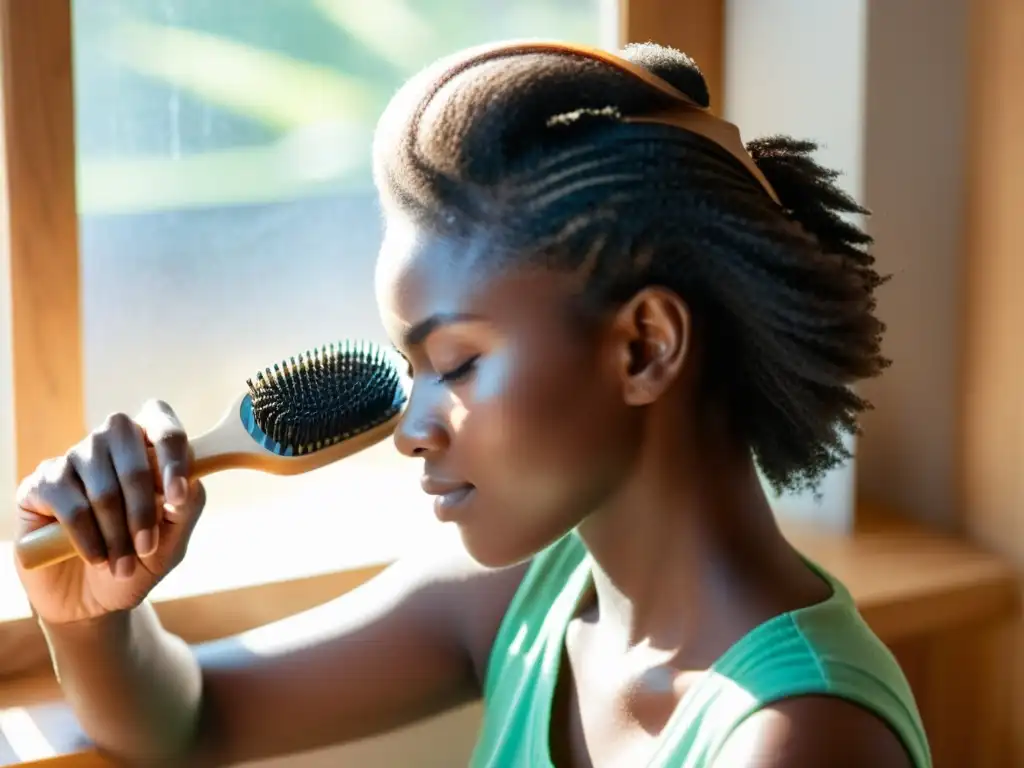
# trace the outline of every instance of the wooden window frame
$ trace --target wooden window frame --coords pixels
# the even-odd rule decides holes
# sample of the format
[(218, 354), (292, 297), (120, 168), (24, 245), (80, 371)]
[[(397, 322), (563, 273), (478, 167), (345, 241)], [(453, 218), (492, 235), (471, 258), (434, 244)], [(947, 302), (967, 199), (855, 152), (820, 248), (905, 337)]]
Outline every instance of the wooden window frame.
[[(71, 0), (0, 0), (0, 55), (2, 59), (6, 208), (10, 271), (16, 477), (27, 475), (43, 458), (62, 452), (86, 432), (76, 187)], [(877, 632), (893, 642), (910, 678), (926, 686), (926, 720), (939, 723), (944, 754), (962, 754), (979, 736), (969, 728), (980, 720), (960, 717), (968, 688), (981, 698), (975, 664), (989, 642), (987, 632), (967, 632), (964, 627), (992, 626), (1013, 609), (1015, 589), (1012, 571), (1001, 562), (916, 529), (871, 529), (878, 522), (870, 514), (860, 536), (849, 538), (793, 535), (810, 555), (845, 579)], [(967, 349), (963, 473), (964, 509), (977, 509), (964, 526), (974, 534), (1024, 563), (1024, 547), (1004, 540), (1024, 506), (1021, 460), (1024, 455), (1024, 406), (1018, 398), (1022, 347), (991, 344), (991, 326), (1024, 328), (1024, 305), (1008, 287), (1021, 284), (1020, 262), (1016, 257), (1016, 214), (996, 204), (971, 210)], [(237, 632), (306, 608), (357, 585), (379, 571), (386, 557), (377, 562), (336, 563), (332, 571), (269, 583), (256, 572), (230, 592), (212, 571), (204, 593), (172, 597), (157, 607), (169, 628), (194, 642)], [(656, 40), (690, 52), (705, 73), (714, 104), (723, 104), (725, 0), (617, 0), (622, 40)], [(1017, 199), (1024, 199), (1019, 180), (1011, 178), (1006, 151), (1023, 160), (1004, 106), (1015, 81), (993, 78), (992, 71), (1007, 72), (998, 60), (977, 73), (978, 152), (971, 160), (974, 186), (993, 200), (1015, 182)], [(25, 605), (6, 614), (0, 601), (0, 655), (9, 660), (13, 640), (25, 639), (26, 660), (45, 661), (45, 648)], [(1010, 38), (993, 48), (1000, 24), (985, 14), (1005, 0), (981, 0), (974, 29), (990, 57), (1013, 54)], [(54, 696), (52, 676), (7, 685), (1, 707)], [(75, 754), (45, 765), (105, 765), (92, 752), (71, 750)], [(0, 567), (0, 589), (15, 590), (14, 575)], [(984, 724), (1013, 722), (988, 708)], [(933, 639), (951, 626), (960, 628), (951, 641)], [(989, 664), (984, 674), (1001, 674)], [(1017, 408), (1015, 420), (1002, 417)]]
[[(85, 422), (84, 363), (76, 179), (71, 0), (1, 0), (3, 97), (9, 233), (15, 460), (15, 478), (27, 476), (45, 458), (60, 454), (85, 434)], [(715, 104), (720, 104), (723, 48), (721, 0), (616, 0), (623, 40), (655, 39), (690, 52), (703, 68)], [(0, 522), (0, 538), (11, 535)]]
[(11, 337), (14, 410), (15, 474), (18, 479), (31, 472), (44, 458), (60, 453), (84, 435), (83, 361), (75, 170), (75, 147), (71, 36), (71, 3), (67, 0), (4, 0), (0, 5), (2, 31), (3, 109), (11, 299)]
[[(3, 146), (6, 176), (0, 203), (5, 203), (6, 243), (10, 271), (14, 454), (15, 480), (30, 474), (42, 460), (61, 453), (86, 433), (79, 224), (77, 208), (72, 0), (0, 0), (0, 50), (3, 78)], [(723, 39), (723, 5), (721, 0), (611, 0), (604, 10), (618, 13), (619, 41), (656, 39), (691, 53), (705, 71), (714, 103), (721, 103)], [(371, 567), (402, 547), (397, 533), (384, 529), (365, 532), (367, 537), (382, 540), (371, 558), (352, 556), (351, 569)], [(268, 581), (268, 577), (255, 569), (226, 583), (219, 571), (210, 571), (206, 589), (211, 592)], [(0, 623), (28, 615), (28, 606), (18, 598), (20, 591), (12, 583), (0, 601)], [(10, 515), (0, 521), (0, 552), (12, 549)], [(0, 557), (0, 586), (15, 580), (11, 557)], [(295, 579), (310, 577), (320, 572), (314, 568), (295, 573)]]

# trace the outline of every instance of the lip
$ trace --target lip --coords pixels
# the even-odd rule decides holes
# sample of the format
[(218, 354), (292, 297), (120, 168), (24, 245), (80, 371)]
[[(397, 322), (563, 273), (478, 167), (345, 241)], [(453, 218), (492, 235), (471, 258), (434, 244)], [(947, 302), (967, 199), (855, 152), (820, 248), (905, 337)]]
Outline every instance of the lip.
[(421, 481), (421, 487), (426, 494), (435, 496), (434, 505), (435, 515), (443, 522), (454, 520), (458, 516), (458, 512), (470, 498), (475, 490), (475, 486), (466, 482), (449, 481), (428, 477), (424, 477)]
[(468, 488), (473, 487), (469, 483), (453, 480), (449, 480), (433, 477), (425, 474), (421, 479), (421, 488), (426, 494), (434, 496), (443, 496)]

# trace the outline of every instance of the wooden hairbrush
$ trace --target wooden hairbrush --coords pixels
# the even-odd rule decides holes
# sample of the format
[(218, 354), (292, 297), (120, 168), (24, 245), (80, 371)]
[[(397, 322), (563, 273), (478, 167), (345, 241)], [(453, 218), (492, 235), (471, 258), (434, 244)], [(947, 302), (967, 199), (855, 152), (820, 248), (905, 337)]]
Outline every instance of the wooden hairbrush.
[[(191, 477), (196, 478), (231, 469), (249, 469), (277, 475), (292, 475), (312, 471), (362, 451), (393, 434), (408, 396), (396, 360), (389, 352), (370, 342), (347, 342), (329, 345), (273, 366), (247, 380), (248, 390), (234, 400), (217, 426), (190, 441)], [(24, 568), (34, 569), (58, 563), (79, 555), (65, 529), (57, 522), (31, 532), (16, 543), (16, 552)], [(150, 448), (150, 463), (155, 469), (156, 459)], [(153, 474), (160, 485), (159, 471)]]

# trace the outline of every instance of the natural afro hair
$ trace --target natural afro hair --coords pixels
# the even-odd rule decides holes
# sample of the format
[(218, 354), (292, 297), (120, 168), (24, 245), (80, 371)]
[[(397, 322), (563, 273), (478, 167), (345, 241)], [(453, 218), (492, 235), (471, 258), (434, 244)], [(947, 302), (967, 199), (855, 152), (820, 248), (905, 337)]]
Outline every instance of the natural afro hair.
[[(529, 260), (556, 270), (585, 271), (589, 306), (614, 307), (642, 287), (655, 284), (675, 291), (689, 306), (704, 340), (704, 391), (724, 403), (737, 437), (748, 445), (766, 479), (778, 491), (814, 488), (824, 473), (849, 458), (843, 435), (856, 433), (858, 414), (870, 406), (849, 388), (857, 380), (878, 375), (888, 363), (879, 350), (884, 326), (875, 316), (875, 290), (882, 282), (867, 251), (872, 239), (849, 219), (867, 212), (836, 185), (837, 173), (814, 162), (815, 143), (778, 136), (751, 141), (746, 147), (782, 202), (781, 208), (733, 155), (705, 138), (676, 127), (625, 121), (669, 105), (669, 98), (626, 71), (572, 52), (510, 52), (489, 57), (455, 56), (422, 71), (395, 96), (379, 123), (374, 149), (374, 175), (383, 206), (449, 237), (487, 236), (487, 258), (503, 259), (513, 266)], [(620, 54), (664, 79), (704, 107), (709, 101), (705, 79), (692, 59), (666, 46), (630, 45)]]

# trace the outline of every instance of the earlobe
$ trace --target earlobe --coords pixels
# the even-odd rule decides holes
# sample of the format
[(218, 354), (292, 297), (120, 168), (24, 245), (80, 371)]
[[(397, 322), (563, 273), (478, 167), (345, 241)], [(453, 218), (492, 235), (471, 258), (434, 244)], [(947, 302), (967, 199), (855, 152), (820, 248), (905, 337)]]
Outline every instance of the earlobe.
[(631, 405), (647, 405), (661, 397), (677, 380), (687, 362), (691, 338), (690, 309), (675, 292), (658, 287), (649, 287), (641, 290), (621, 308), (616, 319), (625, 342), (623, 354), (625, 364), (622, 370), (625, 400)]

